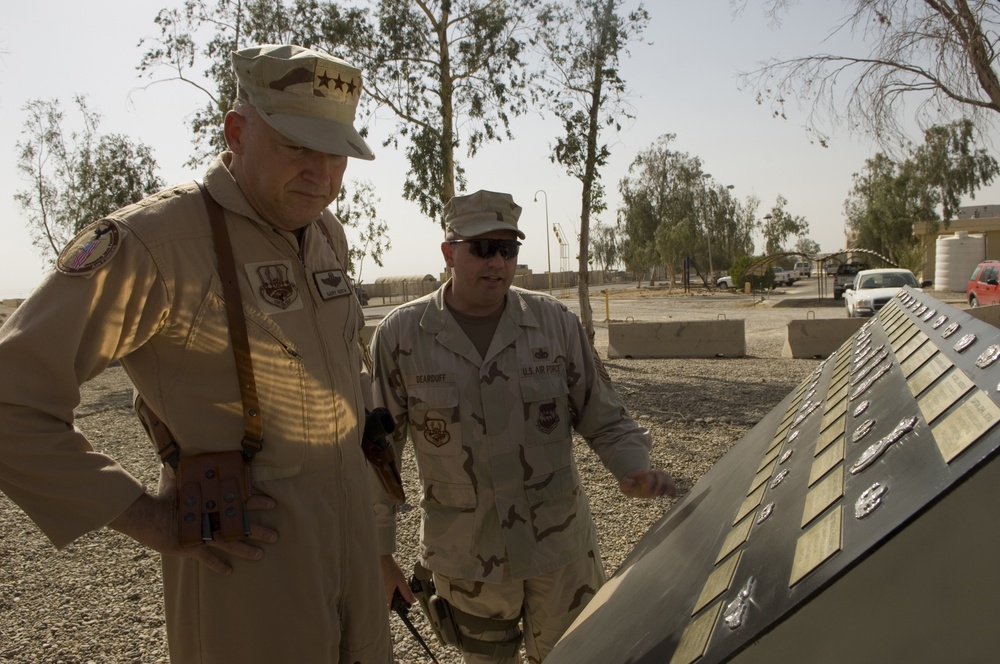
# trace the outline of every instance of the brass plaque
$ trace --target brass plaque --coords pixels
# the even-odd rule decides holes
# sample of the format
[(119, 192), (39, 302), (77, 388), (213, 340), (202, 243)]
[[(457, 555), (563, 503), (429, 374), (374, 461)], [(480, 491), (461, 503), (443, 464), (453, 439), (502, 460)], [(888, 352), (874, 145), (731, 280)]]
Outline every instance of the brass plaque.
[(904, 377), (908, 378), (928, 360), (935, 354), (939, 352), (935, 344), (931, 343), (925, 343), (904, 359), (899, 358)]
[(943, 459), (949, 463), (991, 429), (1000, 419), (1000, 409), (986, 393), (979, 390), (931, 429)]
[[(724, 541), (721, 549), (715, 563), (717, 563), (725, 558), (737, 548), (745, 542), (748, 536), (754, 520), (751, 515), (733, 527)], [(763, 490), (759, 493), (763, 496)]]
[(810, 489), (806, 496), (801, 526), (804, 527), (835, 502), (843, 496), (844, 480), (844, 467), (841, 465), (830, 473), (820, 482)]
[(845, 450), (845, 438), (840, 438), (836, 443), (830, 446), (818, 456), (814, 460), (810, 470), (810, 474), (808, 484), (810, 487), (818, 480), (839, 463), (843, 461)]
[(765, 483), (752, 491), (743, 502), (733, 522), (735, 524), (748, 514), (757, 508), (762, 500), (767, 484)]
[(920, 331), (916, 326), (911, 324), (911, 325), (900, 328), (889, 340), (894, 351), (897, 352), (914, 338)]
[(814, 456), (821, 454), (825, 449), (839, 438), (842, 438), (845, 431), (846, 421), (842, 419), (820, 433), (814, 451)]
[(694, 616), (706, 606), (729, 589), (739, 561), (742, 555), (742, 551), (736, 555), (729, 558), (723, 564), (718, 566), (708, 577), (701, 593), (690, 615)]
[(936, 353), (931, 359), (911, 376), (908, 378), (907, 383), (911, 393), (915, 398), (954, 365), (942, 353)]
[(837, 506), (826, 516), (816, 523), (798, 539), (792, 565), (789, 586), (793, 586), (831, 557), (842, 549), (842, 506)]
[(840, 400), (848, 397), (849, 381), (845, 379), (836, 389), (836, 391), (831, 391), (827, 402), (831, 407), (836, 404)]
[(765, 467), (767, 465), (773, 460), (777, 458), (779, 451), (779, 447), (772, 447), (762, 460), (758, 467), (758, 471)]
[[(895, 351), (897, 361), (901, 364), (907, 360), (912, 354), (920, 348), (925, 347), (929, 337), (922, 333), (915, 335), (905, 344)], [(936, 348), (935, 344), (930, 344), (931, 347)]]
[(844, 417), (846, 414), (848, 403), (846, 398), (838, 401), (836, 405), (826, 411), (822, 419), (820, 427), (822, 431), (834, 423), (839, 419)]
[(976, 386), (961, 369), (956, 368), (917, 401), (926, 422), (931, 424), (943, 413), (972, 389)]
[(720, 615), (722, 607), (721, 601), (696, 619), (691, 621), (685, 629), (669, 664), (690, 664), (703, 657), (708, 645), (709, 640)]
[(755, 476), (749, 492), (751, 494), (755, 491), (765, 482), (771, 477), (778, 462), (776, 458), (774, 461), (765, 468), (759, 471)]
[(765, 453), (765, 455), (770, 453), (777, 447), (781, 445), (784, 441), (786, 436), (785, 435), (786, 431), (781, 431), (776, 433)]

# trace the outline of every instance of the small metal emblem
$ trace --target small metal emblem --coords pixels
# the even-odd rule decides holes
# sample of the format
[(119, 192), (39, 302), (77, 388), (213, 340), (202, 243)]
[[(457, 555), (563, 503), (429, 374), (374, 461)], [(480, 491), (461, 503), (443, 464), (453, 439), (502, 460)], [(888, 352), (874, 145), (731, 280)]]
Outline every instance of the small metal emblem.
[(867, 410), (871, 403), (871, 401), (866, 399), (859, 404), (858, 405), (853, 412), (853, 417), (857, 418)]
[(798, 437), (801, 431), (797, 430), (793, 430), (786, 441), (790, 444), (793, 443)]
[(852, 466), (850, 470), (851, 474), (856, 474), (864, 470), (877, 460), (891, 445), (899, 440), (907, 433), (913, 429), (917, 421), (916, 415), (909, 418), (905, 418), (894, 428), (892, 432), (865, 450), (859, 458)]
[(778, 465), (784, 464), (793, 454), (794, 450), (788, 449), (779, 457)]
[(964, 336), (955, 344), (953, 348), (955, 351), (960, 353), (964, 351), (968, 348), (975, 342), (977, 338), (974, 333), (969, 333)]
[(789, 473), (789, 469), (784, 469), (774, 477), (770, 485), (770, 488), (773, 489), (780, 485), (786, 478)]
[(935, 309), (931, 309), (923, 316), (922, 320), (925, 322), (929, 321), (930, 319), (934, 317), (937, 313)]
[(950, 325), (942, 332), (941, 337), (944, 339), (946, 339), (953, 335), (960, 327), (960, 323), (955, 322)]
[(773, 512), (774, 507), (774, 503), (771, 502), (761, 509), (756, 519), (756, 523), (759, 525), (765, 521), (770, 517)]
[(862, 383), (849, 397), (849, 401), (853, 401), (859, 397), (870, 388), (872, 384), (892, 369), (892, 362), (890, 362), (883, 365), (871, 376)]
[(869, 515), (877, 509), (881, 504), (881, 499), (888, 490), (888, 486), (876, 482), (864, 491), (855, 503), (855, 518), (861, 519)]
[(853, 433), (851, 438), (853, 443), (857, 443), (869, 434), (876, 424), (876, 420), (872, 419), (868, 419), (859, 426)]
[(740, 627), (743, 623), (747, 609), (750, 603), (750, 595), (752, 591), (754, 580), (752, 576), (747, 579), (746, 583), (740, 591), (735, 599), (725, 605), (724, 617), (725, 622), (730, 629), (734, 630)]
[(932, 325), (932, 328), (936, 330), (942, 326), (948, 319), (948, 315), (941, 315), (936, 319)]
[(928, 309), (929, 308), (925, 305), (921, 305), (915, 312), (915, 314), (919, 317), (923, 315)]
[(976, 363), (977, 367), (984, 369), (991, 365), (999, 359), (1000, 359), (1000, 345), (994, 344), (990, 346), (977, 358)]

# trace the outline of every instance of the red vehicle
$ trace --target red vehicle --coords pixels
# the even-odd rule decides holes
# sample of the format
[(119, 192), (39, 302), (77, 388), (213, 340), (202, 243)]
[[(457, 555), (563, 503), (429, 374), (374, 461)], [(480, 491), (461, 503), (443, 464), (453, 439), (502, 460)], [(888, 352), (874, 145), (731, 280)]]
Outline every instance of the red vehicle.
[(970, 306), (974, 307), (1000, 304), (1000, 264), (999, 260), (987, 260), (978, 264), (970, 278), (967, 285), (967, 299)]

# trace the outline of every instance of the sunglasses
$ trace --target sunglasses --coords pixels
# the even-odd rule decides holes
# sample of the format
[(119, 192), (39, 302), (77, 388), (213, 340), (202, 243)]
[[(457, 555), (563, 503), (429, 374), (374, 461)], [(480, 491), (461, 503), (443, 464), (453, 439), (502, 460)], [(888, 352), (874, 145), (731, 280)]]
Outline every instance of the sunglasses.
[(451, 240), (448, 244), (467, 244), (472, 255), (484, 259), (492, 258), (498, 251), (504, 260), (509, 260), (517, 257), (521, 243), (516, 240), (486, 239), (472, 239), (470, 240)]

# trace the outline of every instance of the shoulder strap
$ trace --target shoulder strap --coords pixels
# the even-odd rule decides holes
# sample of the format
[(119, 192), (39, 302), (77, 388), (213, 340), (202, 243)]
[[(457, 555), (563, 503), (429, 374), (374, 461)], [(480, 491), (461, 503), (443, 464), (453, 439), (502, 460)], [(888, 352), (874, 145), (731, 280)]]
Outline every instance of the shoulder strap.
[(230, 239), (225, 222), (223, 209), (203, 184), (198, 183), (205, 201), (212, 230), (214, 245), (219, 264), (219, 268), (228, 317), (230, 337), (233, 348), (242, 398), (245, 429), (242, 445), (244, 456), (250, 461), (262, 448), (262, 423), (242, 302)]

